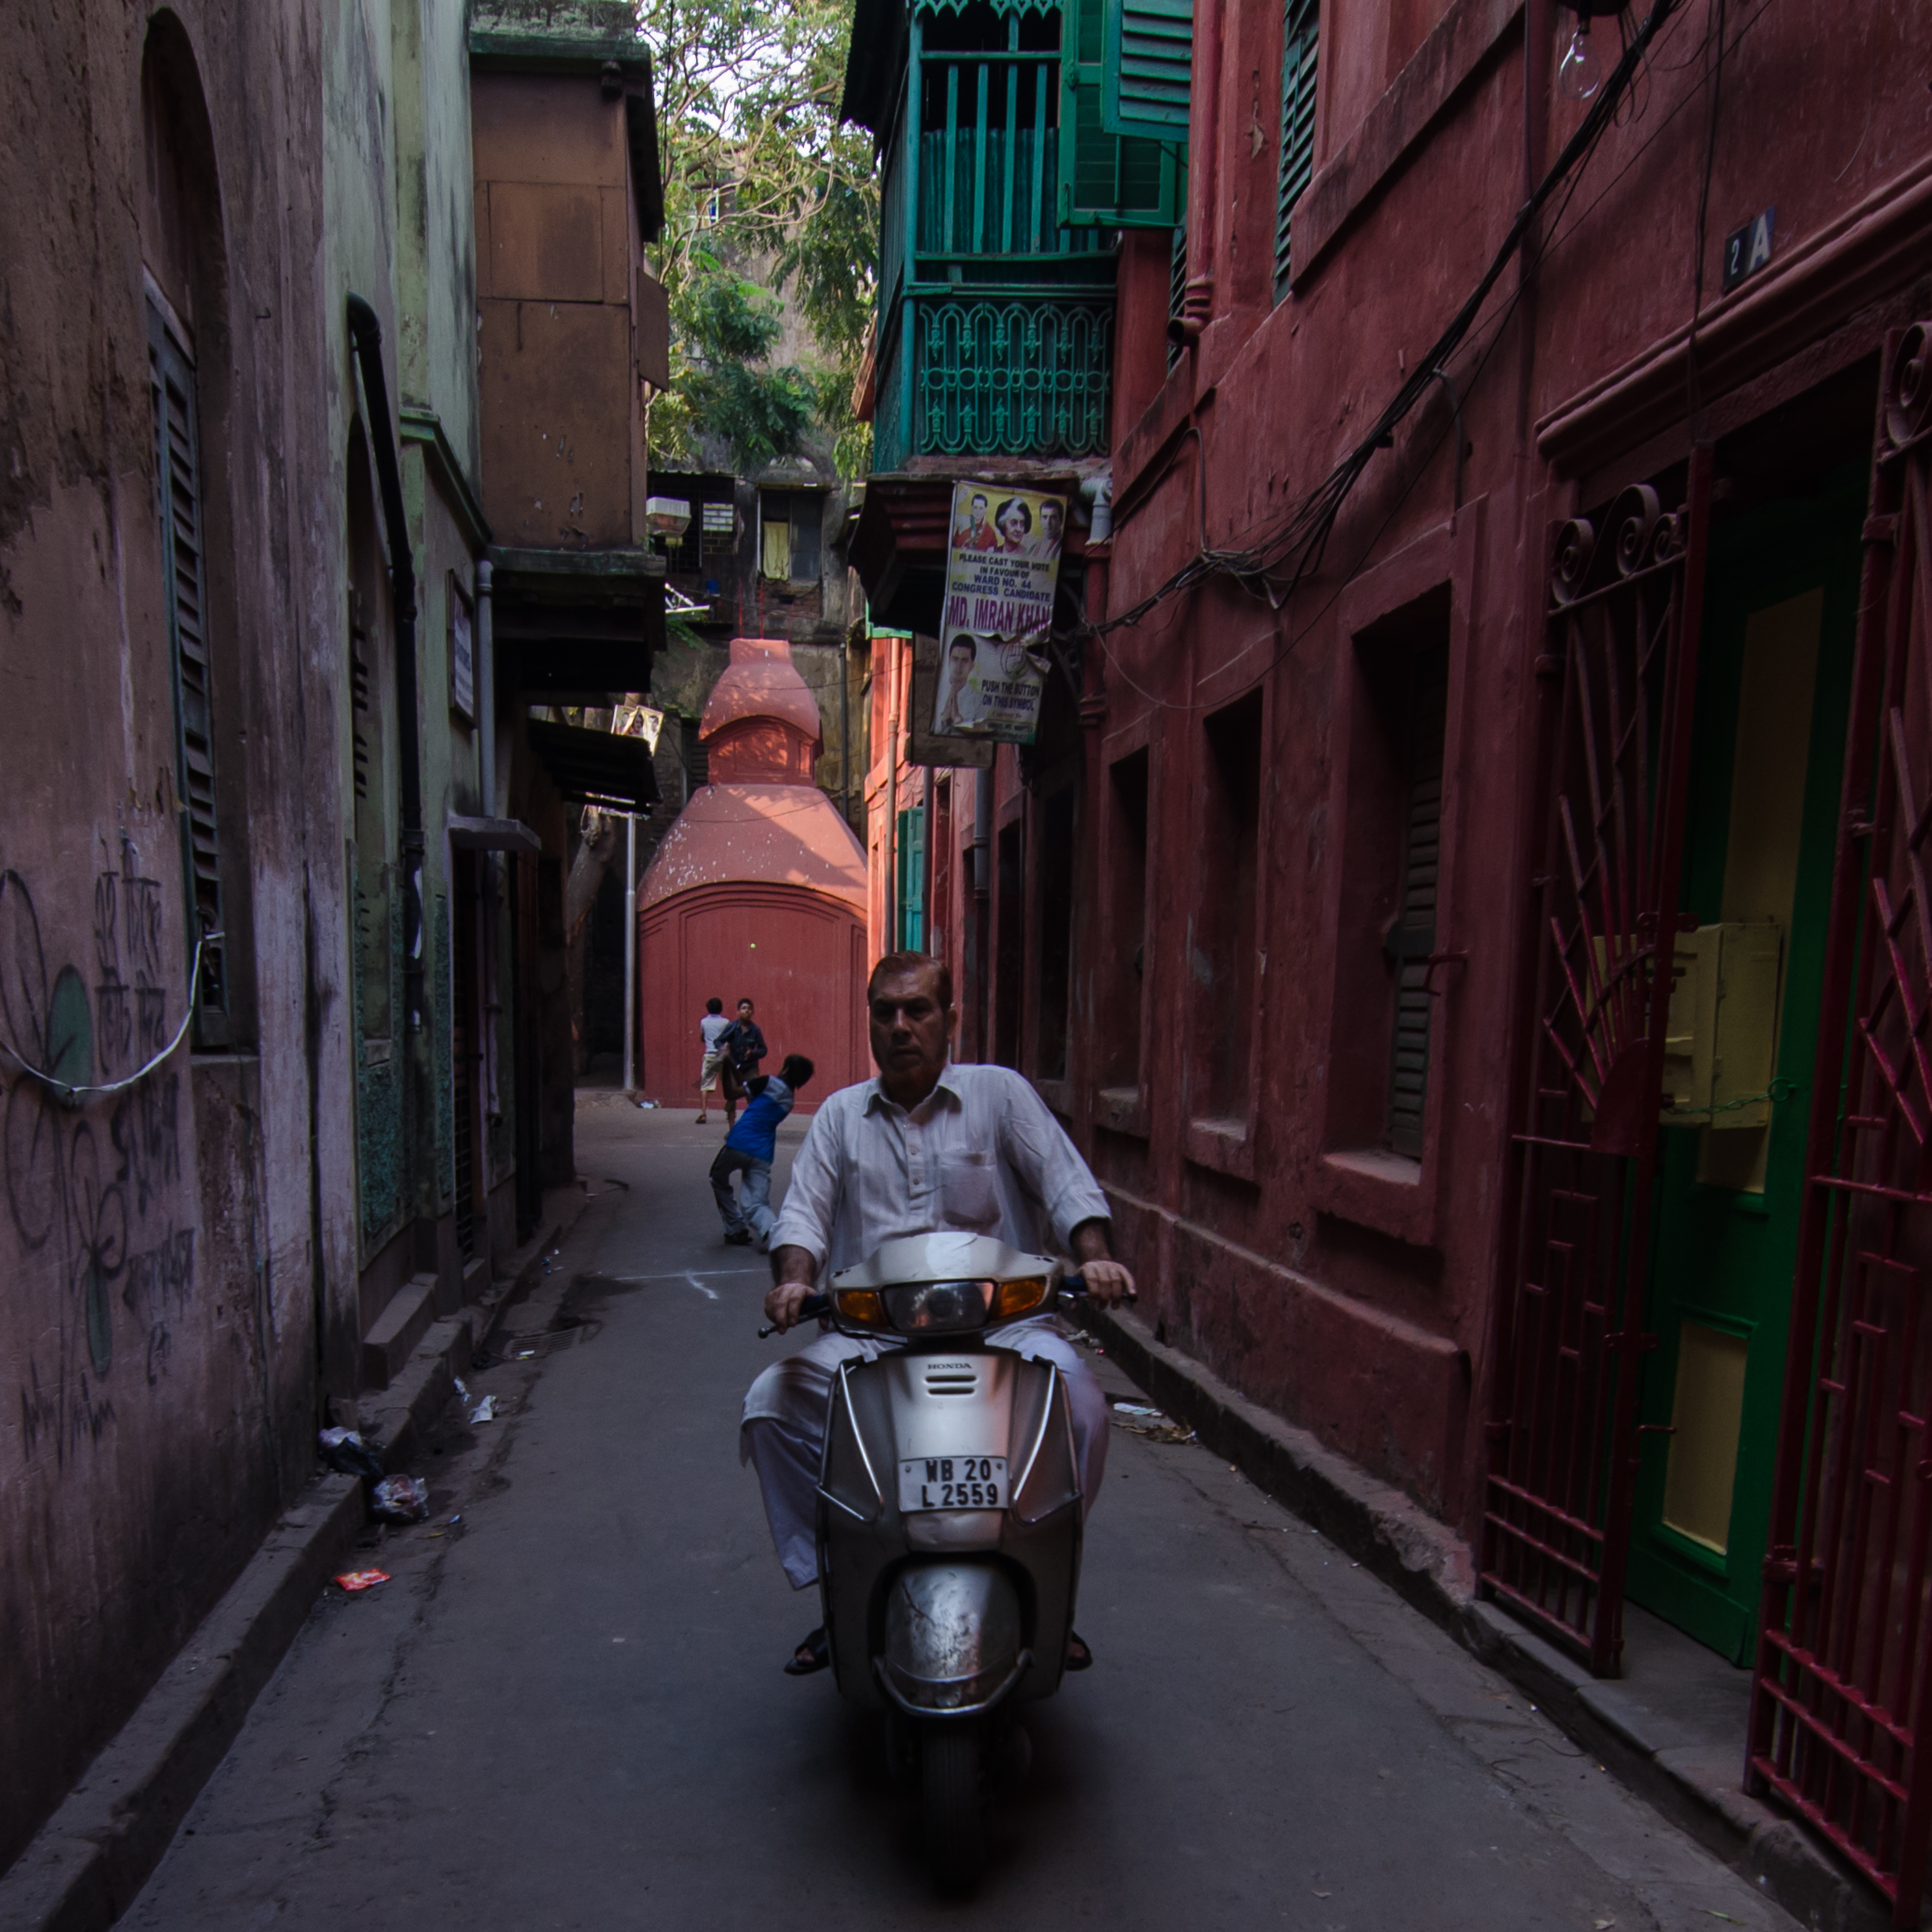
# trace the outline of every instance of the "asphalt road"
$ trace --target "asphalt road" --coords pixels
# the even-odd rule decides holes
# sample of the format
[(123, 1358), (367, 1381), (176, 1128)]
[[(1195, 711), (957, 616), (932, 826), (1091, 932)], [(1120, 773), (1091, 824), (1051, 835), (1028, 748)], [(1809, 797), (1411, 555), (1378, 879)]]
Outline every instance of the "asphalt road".
[(580, 1096), (579, 1167), (620, 1185), (597, 1195), (530, 1303), (512, 1313), (510, 1358), (472, 1380), (508, 1412), (472, 1428), (452, 1411), (436, 1453), (425, 1455), (436, 1514), (357, 1554), (392, 1580), (355, 1598), (331, 1587), (124, 1924), (144, 1928), (296, 1928), (302, 1932), (510, 1932), (523, 1928), (985, 1926), (1016, 1932), (1091, 1923), (1134, 1932), (1278, 1927), (1304, 1932), (1516, 1932), (1516, 1928), (1790, 1928), (1792, 1921), (1618, 1786), (1508, 1685), (1205, 1450), (1116, 1432), (1106, 1491), (1090, 1526), (1080, 1622), (1098, 1662), (1034, 1714), (1031, 1779), (995, 1808), (988, 1877), (970, 1900), (936, 1896), (919, 1862), (916, 1810), (887, 1784), (875, 1733), (842, 1707), (828, 1676), (788, 1680), (778, 1666), (817, 1614), (779, 1573), (736, 1432), (742, 1390), (776, 1345), (754, 1339), (764, 1277), (752, 1255), (721, 1244), (704, 1177), (719, 1129)]

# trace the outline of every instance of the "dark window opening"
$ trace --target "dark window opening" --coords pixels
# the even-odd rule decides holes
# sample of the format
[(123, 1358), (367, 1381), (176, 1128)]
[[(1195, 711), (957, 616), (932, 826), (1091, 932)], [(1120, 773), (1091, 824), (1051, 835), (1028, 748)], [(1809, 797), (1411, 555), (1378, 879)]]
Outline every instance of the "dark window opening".
[(194, 1026), (198, 1042), (209, 1046), (229, 1043), (228, 1004), (223, 934), (222, 858), (218, 807), (200, 440), (194, 367), (158, 309), (151, 303), (148, 312), (151, 382), (157, 460), (158, 503), (162, 537), (164, 607), (170, 652), (176, 723), (176, 779), (188, 904), (187, 937), (191, 956), (200, 943)]
[(1292, 274), (1291, 230), (1292, 212), (1313, 172), (1318, 46), (1319, 0), (1286, 0), (1278, 158), (1275, 264), (1276, 299), (1280, 300), (1288, 291)]
[(1258, 691), (1205, 721), (1204, 820), (1193, 950), (1196, 1066), (1191, 1089), (1196, 1116), (1245, 1124), (1252, 1088), (1257, 956), (1262, 698)]
[(391, 1037), (393, 956), (388, 820), (388, 777), (383, 698), (386, 656), (375, 627), (386, 605), (381, 588), (382, 569), (367, 448), (358, 428), (352, 434), (348, 457), (349, 622), (353, 792), (353, 951), (358, 1031), (363, 1041), (387, 1042)]
[(766, 578), (800, 585), (817, 583), (820, 575), (824, 498), (816, 492), (765, 491), (761, 498), (760, 573)]
[(1449, 592), (1445, 586), (1357, 634), (1353, 660), (1355, 686), (1349, 737), (1334, 1036), (1330, 1058), (1329, 1142), (1336, 1147), (1383, 1149), (1419, 1161), (1424, 1150), (1432, 1005), (1427, 962), (1438, 945), (1438, 908), (1448, 662)]
[(1036, 868), (1040, 941), (1036, 968), (1038, 1007), (1035, 1060), (1040, 1078), (1064, 1080), (1067, 1076), (1070, 998), (1072, 987), (1076, 820), (1075, 793), (1070, 787), (1045, 800), (1041, 808), (1041, 839)]
[(1419, 1160), (1422, 1152), (1429, 1054), (1431, 1000), (1428, 988), (1428, 958), (1436, 949), (1448, 656), (1446, 644), (1417, 652), (1409, 662), (1402, 853), (1396, 896), (1396, 915), (1384, 946), (1394, 980), (1394, 1009), (1385, 1139), (1391, 1150)]
[(1108, 944), (1103, 950), (1102, 1025), (1100, 1046), (1100, 1084), (1114, 1088), (1138, 1086), (1140, 1077), (1142, 1018), (1145, 978), (1145, 924), (1148, 878), (1150, 756), (1144, 747), (1112, 766), (1111, 774), (1112, 815), (1108, 830)]

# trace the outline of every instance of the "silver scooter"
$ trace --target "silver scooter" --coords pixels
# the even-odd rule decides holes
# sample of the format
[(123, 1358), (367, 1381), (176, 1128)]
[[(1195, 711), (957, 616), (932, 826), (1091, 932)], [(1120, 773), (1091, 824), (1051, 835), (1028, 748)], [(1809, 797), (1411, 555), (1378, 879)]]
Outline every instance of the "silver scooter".
[(1030, 1752), (1016, 1709), (1059, 1688), (1072, 1625), (1082, 1540), (1082, 1492), (1066, 1381), (1056, 1366), (985, 1342), (987, 1330), (1051, 1310), (1083, 1286), (1050, 1258), (1018, 1252), (992, 1238), (948, 1231), (896, 1239), (830, 1280), (830, 1293), (806, 1302), (804, 1314), (827, 1313), (842, 1334), (892, 1344), (875, 1359), (842, 1364), (832, 1388), (818, 1495), (817, 1543), (824, 1620), (838, 1689), (857, 1706), (884, 1714), (894, 1775), (920, 1790), (927, 1861), (941, 1885), (958, 1889), (976, 1881), (984, 1863), (983, 1802), (995, 1775), (1022, 1776)]

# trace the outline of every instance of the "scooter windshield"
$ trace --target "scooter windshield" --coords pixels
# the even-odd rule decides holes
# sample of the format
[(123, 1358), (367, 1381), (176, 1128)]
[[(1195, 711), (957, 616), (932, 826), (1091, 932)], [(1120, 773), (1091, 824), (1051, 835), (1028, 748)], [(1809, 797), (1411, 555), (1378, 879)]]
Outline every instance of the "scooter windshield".
[(957, 1281), (898, 1286), (884, 1292), (887, 1312), (893, 1327), (902, 1333), (960, 1331), (983, 1328), (993, 1300), (996, 1285), (989, 1281)]

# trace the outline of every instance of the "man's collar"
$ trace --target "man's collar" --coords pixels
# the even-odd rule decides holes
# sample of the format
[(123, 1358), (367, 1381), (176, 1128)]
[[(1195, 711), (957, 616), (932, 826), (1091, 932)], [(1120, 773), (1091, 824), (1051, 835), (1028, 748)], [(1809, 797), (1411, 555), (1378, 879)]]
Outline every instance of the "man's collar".
[[(963, 1105), (964, 1096), (961, 1084), (957, 1079), (956, 1064), (948, 1060), (928, 1095), (916, 1106), (923, 1106), (942, 1092), (949, 1096), (956, 1105)], [(862, 1111), (868, 1114), (890, 1108), (902, 1112), (915, 1111), (902, 1108), (884, 1092), (880, 1076), (875, 1075), (867, 1084), (866, 1096)]]

